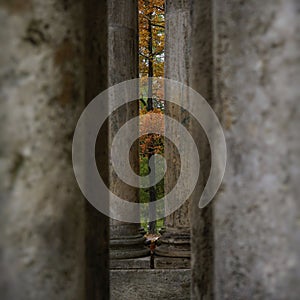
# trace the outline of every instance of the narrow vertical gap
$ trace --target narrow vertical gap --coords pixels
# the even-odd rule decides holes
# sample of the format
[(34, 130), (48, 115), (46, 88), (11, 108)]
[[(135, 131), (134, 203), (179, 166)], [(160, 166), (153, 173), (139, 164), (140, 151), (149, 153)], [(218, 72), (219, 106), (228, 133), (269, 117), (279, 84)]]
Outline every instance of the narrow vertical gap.
[[(141, 96), (139, 108), (140, 120), (140, 132), (148, 132), (147, 128), (154, 118), (158, 126), (164, 126), (164, 101), (157, 91), (161, 88), (158, 84), (152, 77), (164, 77), (164, 56), (165, 34), (165, 5), (164, 0), (139, 0), (138, 4), (139, 16), (139, 75), (146, 84), (141, 92)], [(140, 175), (143, 176), (150, 174), (150, 188), (144, 188), (140, 189), (140, 201), (143, 203), (154, 202), (158, 199), (164, 197), (164, 184), (163, 180), (156, 184), (152, 184), (155, 180), (155, 170), (154, 165), (150, 168), (150, 160), (156, 154), (164, 155), (164, 140), (163, 136), (151, 133), (148, 133), (141, 136), (139, 140), (139, 149)], [(162, 219), (148, 222), (146, 219), (142, 218), (141, 223), (147, 233), (147, 237), (154, 243), (158, 235), (159, 231), (163, 226), (164, 220)], [(162, 207), (156, 207), (149, 212), (149, 218), (156, 218), (156, 213), (158, 209), (165, 209)]]

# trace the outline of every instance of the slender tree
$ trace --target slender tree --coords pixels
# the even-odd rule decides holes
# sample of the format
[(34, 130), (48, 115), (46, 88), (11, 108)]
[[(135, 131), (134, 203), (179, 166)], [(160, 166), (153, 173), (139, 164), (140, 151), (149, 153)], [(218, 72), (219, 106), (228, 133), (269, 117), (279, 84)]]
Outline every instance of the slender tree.
[[(146, 101), (142, 99), (143, 106), (142, 107), (142, 113), (161, 113), (161, 110), (157, 110), (158, 106), (161, 107), (161, 99), (153, 99), (153, 83), (152, 78), (153, 76), (158, 77), (163, 76), (164, 58), (164, 0), (139, 0), (139, 66), (140, 76), (146, 78), (148, 81), (148, 87)], [(151, 170), (150, 167), (149, 162), (152, 156), (163, 151), (163, 145), (162, 140), (158, 135), (152, 134), (147, 134), (140, 141), (142, 158), (147, 157), (148, 171), (150, 175), (149, 201), (153, 203), (157, 199), (155, 183), (155, 169), (153, 165)], [(149, 222), (149, 233), (155, 233), (156, 229), (156, 222), (154, 221)], [(155, 219), (156, 213), (155, 207), (150, 210), (150, 218)]]

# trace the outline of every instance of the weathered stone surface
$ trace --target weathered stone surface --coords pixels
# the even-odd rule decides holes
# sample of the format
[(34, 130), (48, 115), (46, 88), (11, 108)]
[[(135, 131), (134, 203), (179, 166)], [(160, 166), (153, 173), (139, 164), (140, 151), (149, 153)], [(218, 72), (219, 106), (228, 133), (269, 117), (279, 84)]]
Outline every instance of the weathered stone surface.
[[(185, 228), (185, 230), (180, 229), (182, 228), (178, 228), (170, 227), (166, 226), (166, 231), (159, 240), (161, 245), (156, 249), (156, 254), (161, 256), (170, 257), (182, 257), (189, 258), (190, 256), (190, 235), (189, 228)], [(188, 218), (189, 216), (188, 214), (187, 216), (183, 216), (184, 218)]]
[(150, 257), (148, 256), (146, 257), (130, 259), (114, 259), (110, 260), (110, 269), (123, 269), (127, 270), (128, 269), (149, 269), (150, 267)]
[[(221, 191), (213, 202), (214, 213), (210, 216), (214, 232), (213, 251), (208, 251), (214, 254), (214, 282), (214, 299), (299, 299), (300, 283), (299, 170), (300, 145), (299, 140), (299, 61), (299, 1), (288, 0), (282, 1), (225, 1), (214, 0), (214, 12), (201, 15), (201, 11), (205, 13), (205, 1), (193, 1), (193, 10), (192, 73), (192, 85), (202, 93), (205, 89), (205, 78), (214, 78), (214, 99), (211, 103), (220, 116), (225, 132), (228, 150), (228, 157), (226, 173)], [(211, 293), (203, 288), (199, 263), (205, 267), (205, 257), (200, 255), (205, 247), (201, 234), (205, 234), (204, 225), (210, 225), (199, 216), (192, 219), (195, 234), (193, 238), (193, 298), (198, 299), (211, 299)], [(207, 77), (203, 63), (205, 57), (210, 57), (212, 52), (214, 56), (213, 76)], [(214, 49), (206, 44), (205, 27), (210, 34), (212, 24), (214, 28)], [(211, 14), (215, 17), (214, 21), (206, 20)]]
[(174, 257), (165, 257), (155, 256), (154, 261), (154, 269), (190, 269), (191, 267), (191, 261), (189, 257), (188, 258)]
[[(145, 238), (141, 233), (136, 234), (136, 231), (129, 232), (131, 226), (124, 225), (127, 235), (122, 235), (122, 231), (116, 231), (114, 226), (113, 237), (111, 233), (110, 244), (110, 259), (121, 259), (128, 258), (141, 257), (149, 255), (150, 251), (145, 245)], [(134, 229), (138, 229), (138, 226), (134, 226)], [(111, 223), (115, 224), (117, 221)], [(131, 234), (131, 236), (128, 235)]]
[(148, 269), (150, 270), (111, 270), (110, 275), (111, 285), (118, 287), (111, 291), (111, 300), (122, 299), (140, 300), (153, 299), (167, 300), (172, 299), (181, 300), (190, 299), (190, 292), (189, 294), (190, 286), (191, 270), (187, 269), (176, 270), (172, 269), (158, 270)]
[[(165, 57), (165, 77), (179, 81), (183, 83), (188, 84), (190, 49), (189, 45), (190, 33), (190, 16), (189, 1), (166, 0), (166, 26)], [(166, 217), (164, 232), (160, 240), (161, 244), (156, 250), (157, 255), (168, 257), (190, 257), (190, 199), (188, 199), (180, 208), (170, 215)], [(180, 158), (177, 150), (174, 144), (165, 142), (165, 157), (167, 161), (167, 165), (171, 168), (172, 172), (167, 172), (164, 180), (165, 188), (165, 192), (168, 193), (173, 189), (178, 179), (180, 172)], [(166, 102), (165, 113), (188, 127), (190, 126), (184, 123), (186, 119), (186, 113), (182, 111), (181, 107), (177, 106), (170, 102)], [(176, 259), (172, 265), (176, 268)], [(166, 90), (166, 100), (168, 100), (168, 93)], [(184, 96), (182, 101), (188, 101)]]
[[(0, 162), (0, 237), (0, 281), (1, 299), (7, 300), (24, 299), (107, 299), (108, 289), (107, 279), (108, 269), (104, 267), (107, 259), (107, 228), (103, 216), (85, 202), (75, 180), (72, 168), (71, 153), (73, 132), (78, 118), (86, 103), (107, 86), (107, 67), (106, 4), (104, 0), (78, 1), (35, 0), (25, 1), (14, 0), (1, 2), (0, 7), (1, 22), (0, 35), (1, 44), (0, 67), (1, 95), (0, 125), (1, 129), (0, 141), (1, 145)], [(99, 281), (107, 287), (100, 287)]]
[(216, 77), (217, 87), (215, 97), (220, 103), (221, 116), (226, 135), (228, 151), (228, 166), (224, 181), (223, 190), (214, 204), (215, 210), (214, 218), (215, 228), (215, 291), (216, 299), (298, 299), (300, 294), (300, 217), (299, 184), (300, 164), (299, 122), (300, 116), (299, 104), (300, 92), (299, 88), (300, 76), (300, 42), (299, 38), (300, 22), (300, 2), (291, 0), (262, 2), (255, 0), (250, 0), (236, 5), (236, 1), (216, 1), (216, 38), (217, 42), (215, 52), (217, 64)]
[(0, 32), (1, 46), (0, 64), (1, 96), (0, 125), (1, 129), (0, 141), (1, 145), (0, 164), (1, 189), (0, 210), (0, 226), (1, 272), (0, 279), (1, 299), (84, 299), (84, 201), (78, 188), (73, 174), (71, 158), (72, 135), (78, 117), (84, 106), (84, 45), (83, 41), (84, 33), (84, 1), (41, 1), (35, 0), (26, 2), (18, 1), (5, 1), (0, 4), (1, 24)]
[[(109, 86), (131, 79), (138, 77), (138, 48), (137, 8), (137, 1), (125, 1), (127, 0), (117, 1), (113, 0), (108, 2), (108, 54)], [(140, 225), (127, 223), (111, 219), (110, 222), (110, 257), (113, 259), (120, 259), (137, 257), (141, 257), (149, 254), (149, 249), (144, 246), (144, 238), (140, 231)], [(124, 123), (138, 115), (139, 111), (138, 100), (136, 102), (124, 105), (121, 109), (111, 115), (109, 122), (109, 142), (111, 143), (115, 135)], [(112, 165), (110, 165), (109, 178), (109, 182), (110, 190), (119, 196), (120, 198), (135, 202), (139, 201), (139, 190), (122, 182), (114, 171)], [(138, 145), (136, 144), (132, 147), (130, 155), (133, 169), (138, 172)], [(119, 145), (121, 152), (123, 145)]]
[[(196, 188), (192, 195), (191, 224), (191, 240), (192, 252), (191, 259), (192, 271), (191, 298), (196, 299), (213, 299), (213, 288), (214, 282), (213, 265), (214, 261), (213, 254), (213, 237), (212, 208), (211, 203), (203, 209), (199, 209), (198, 204), (201, 195), (210, 170), (210, 149), (208, 141), (201, 127), (192, 121), (193, 125), (192, 131), (193, 137), (198, 147), (201, 163), (200, 174)], [(190, 2), (192, 30), (191, 31), (191, 51), (190, 86), (202, 95), (212, 107), (214, 107), (213, 90), (213, 79), (214, 75), (213, 68), (213, 34), (212, 27), (213, 23), (212, 8), (212, 1), (208, 0), (195, 1), (195, 0)]]

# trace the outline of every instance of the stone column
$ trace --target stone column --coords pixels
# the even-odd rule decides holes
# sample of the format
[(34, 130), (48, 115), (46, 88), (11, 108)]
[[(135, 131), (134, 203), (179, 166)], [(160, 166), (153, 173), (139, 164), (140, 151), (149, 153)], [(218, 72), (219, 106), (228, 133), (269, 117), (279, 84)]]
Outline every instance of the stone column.
[(215, 1), (216, 29), (216, 47), (215, 52), (218, 71), (216, 75), (216, 97), (220, 102), (221, 114), (227, 140), (228, 154), (227, 172), (224, 179), (224, 190), (214, 204), (215, 242), (215, 291), (216, 299), (250, 299), (298, 299), (300, 292), (300, 228), (299, 224), (300, 212), (299, 189), (300, 159), (299, 127), (300, 113), (299, 106), (300, 92), (299, 88), (300, 76), (300, 42), (299, 38), (300, 22), (300, 2), (295, 0), (275, 1), (264, 1), (252, 0), (240, 2), (238, 6), (235, 1)]
[[(166, 0), (166, 30), (165, 34), (166, 38), (165, 45), (165, 77), (176, 80), (188, 85), (189, 81), (188, 77), (190, 49), (189, 45), (190, 39), (190, 16), (189, 1), (173, 0)], [(184, 268), (189, 267), (190, 247), (190, 200), (187, 200), (181, 207), (165, 219), (165, 226), (161, 240), (161, 245), (156, 250), (157, 255), (166, 257), (165, 259), (155, 259), (156, 268), (166, 266), (172, 267), (172, 262), (174, 262), (174, 268)], [(165, 147), (165, 156), (167, 160), (167, 164), (171, 167), (172, 172), (167, 172), (165, 179), (165, 193), (168, 193), (176, 183), (180, 170), (180, 158), (175, 146), (166, 142)], [(191, 125), (186, 123), (186, 113), (179, 107), (171, 103), (166, 102), (166, 114), (170, 116), (183, 124), (187, 127)], [(168, 261), (167, 257), (173, 258)], [(166, 93), (166, 100), (168, 100), (168, 96)], [(183, 101), (188, 101), (188, 99), (183, 99)]]
[(19, 299), (59, 299), (57, 300), (85, 299), (84, 221), (84, 200), (75, 180), (71, 160), (72, 138), (76, 123), (85, 104), (84, 97), (84, 1), (71, 1), (35, 0), (33, 1), (5, 1), (0, 4), (1, 23), (0, 34), (1, 45), (0, 66), (1, 95), (0, 124), (1, 129), (0, 140), (1, 145), (0, 162), (0, 237), (0, 265), (1, 273), (0, 278), (1, 300)]
[[(228, 154), (227, 166), (222, 188), (212, 203), (213, 209), (213, 245), (214, 265), (208, 266), (204, 255), (207, 244), (202, 244), (201, 231), (195, 231), (195, 241), (192, 254), (195, 264), (193, 270), (193, 299), (210, 299), (212, 293), (206, 290), (205, 285), (213, 289), (214, 299), (298, 299), (300, 292), (300, 226), (299, 177), (300, 171), (299, 160), (300, 152), (299, 135), (300, 61), (299, 50), (300, 46), (299, 33), (300, 28), (299, 1), (292, 0), (278, 1), (252, 1), (214, 0), (213, 15), (215, 19), (210, 23), (214, 33), (214, 47), (211, 52), (214, 56), (213, 78), (214, 82), (214, 101), (213, 106), (220, 116), (225, 134)], [(203, 23), (206, 18), (201, 12), (205, 11), (203, 3), (212, 1), (193, 1), (193, 11), (195, 15), (193, 29), (192, 60), (192, 87), (203, 87), (203, 79), (199, 74), (199, 70), (203, 65), (203, 59), (200, 55), (205, 35)], [(214, 275), (209, 282), (203, 280), (199, 266), (213, 268)], [(203, 219), (197, 214), (192, 220), (193, 228), (203, 228)]]
[[(193, 128), (193, 136), (197, 144), (201, 162), (200, 173), (196, 187), (192, 196), (191, 224), (192, 246), (191, 262), (192, 272), (192, 293), (191, 297), (194, 299), (213, 299), (213, 234), (212, 211), (212, 202), (208, 204), (205, 208), (199, 209), (198, 204), (210, 171), (210, 147), (206, 136), (199, 124)], [(215, 108), (215, 102), (213, 96), (214, 64), (213, 63), (213, 27), (212, 0), (191, 1), (191, 21), (192, 25), (191, 32), (191, 53), (190, 86), (204, 97), (213, 109)]]
[[(108, 15), (109, 29), (108, 34), (109, 46), (108, 50), (109, 56), (108, 64), (109, 74), (109, 87), (120, 82), (138, 77), (138, 40), (137, 1), (118, 0), (108, 1)], [(111, 259), (121, 259), (141, 257), (149, 254), (148, 248), (144, 246), (144, 237), (140, 230), (140, 224), (126, 223), (111, 219), (110, 224), (110, 255)], [(110, 117), (109, 126), (110, 144), (114, 136), (124, 123), (139, 114), (139, 103), (136, 101), (121, 108)], [(130, 201), (139, 202), (139, 190), (123, 183), (118, 179), (111, 166), (109, 188), (116, 193), (122, 198)], [(132, 148), (131, 155), (131, 160), (133, 168), (138, 171), (138, 143)], [(111, 267), (114, 268), (115, 262), (111, 261)], [(120, 144), (120, 152), (122, 150)]]

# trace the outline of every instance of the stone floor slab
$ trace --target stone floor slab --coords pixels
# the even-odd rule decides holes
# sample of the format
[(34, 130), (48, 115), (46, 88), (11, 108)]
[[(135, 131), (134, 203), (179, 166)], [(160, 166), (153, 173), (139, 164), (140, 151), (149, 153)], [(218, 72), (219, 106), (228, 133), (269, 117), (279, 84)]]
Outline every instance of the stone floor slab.
[(112, 300), (131, 300), (156, 299), (163, 300), (170, 299), (183, 300), (190, 299), (191, 269), (158, 269), (160, 270), (152, 269), (138, 269), (132, 270), (110, 270), (110, 291)]

